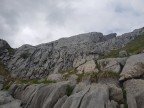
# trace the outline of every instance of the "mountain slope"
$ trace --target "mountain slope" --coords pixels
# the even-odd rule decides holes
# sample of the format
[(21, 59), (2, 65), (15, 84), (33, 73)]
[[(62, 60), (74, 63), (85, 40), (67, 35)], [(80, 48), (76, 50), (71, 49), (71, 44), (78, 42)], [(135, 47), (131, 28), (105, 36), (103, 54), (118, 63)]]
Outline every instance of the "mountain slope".
[[(75, 68), (74, 63), (78, 59), (83, 58), (94, 59), (98, 59), (99, 54), (100, 55), (106, 55), (111, 51), (109, 50), (118, 49), (124, 47), (125, 45), (136, 37), (140, 34), (144, 32), (144, 28), (140, 28), (142, 29), (135, 30), (132, 32), (124, 34), (121, 36), (116, 37), (115, 38), (116, 34), (111, 34), (107, 36), (105, 36), (101, 33), (94, 32), (90, 33), (82, 34), (72, 37), (68, 38), (64, 38), (45, 44), (43, 44), (35, 46), (28, 45), (24, 45), (20, 47), (15, 50), (15, 54), (12, 56), (10, 61), (8, 64), (8, 68), (12, 75), (14, 77), (19, 76), (17, 77), (28, 78), (32, 78), (30, 79), (37, 78), (42, 78), (46, 77), (50, 74), (54, 73), (58, 73), (63, 70), (66, 70), (70, 68)], [(85, 62), (88, 61), (87, 59)]]
[[(104, 35), (101, 33), (94, 32), (90, 33), (82, 34), (68, 38), (64, 38), (48, 43), (35, 46), (28, 45), (24, 45), (16, 49), (11, 48), (6, 41), (0, 39), (0, 57), (1, 61), (0, 68), (0, 85), (3, 85), (4, 80), (6, 85), (3, 89), (8, 89), (8, 91), (0, 91), (0, 108), (67, 108), (143, 108), (144, 98), (143, 94), (144, 92), (144, 80), (143, 82), (144, 74), (144, 55), (143, 51), (144, 47), (144, 28), (140, 28), (132, 32), (121, 35), (116, 37), (115, 33), (107, 35)], [(10, 71), (8, 73), (3, 65)]]

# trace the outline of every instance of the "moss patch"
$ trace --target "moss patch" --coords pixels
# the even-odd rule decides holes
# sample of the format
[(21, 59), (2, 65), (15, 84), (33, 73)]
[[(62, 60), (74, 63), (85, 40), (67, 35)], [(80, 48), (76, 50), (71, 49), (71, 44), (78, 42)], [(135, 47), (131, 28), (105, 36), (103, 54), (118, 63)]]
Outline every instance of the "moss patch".
[(66, 79), (70, 76), (70, 75), (78, 73), (76, 72), (78, 71), (74, 68), (68, 68), (70, 69), (63, 70), (58, 73), (64, 74), (63, 75), (65, 80)]

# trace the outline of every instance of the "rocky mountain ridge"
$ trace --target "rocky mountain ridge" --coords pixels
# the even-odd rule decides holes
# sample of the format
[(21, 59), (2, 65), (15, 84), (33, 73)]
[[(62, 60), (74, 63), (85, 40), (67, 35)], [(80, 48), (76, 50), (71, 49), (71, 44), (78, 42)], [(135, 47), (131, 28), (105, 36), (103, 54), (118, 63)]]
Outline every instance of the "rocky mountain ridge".
[[(144, 43), (144, 28), (140, 28), (128, 33), (118, 36), (114, 33), (107, 35), (103, 35), (102, 33), (94, 32), (79, 35), (68, 38), (64, 38), (48, 43), (35, 46), (28, 45), (24, 45), (16, 49), (11, 48), (6, 41), (0, 39), (0, 58), (5, 67), (9, 72), (9, 76), (1, 74), (3, 69), (0, 63), (0, 89), (5, 89), (5, 82), (7, 82), (7, 90), (0, 91), (0, 108), (67, 108), (143, 108), (144, 98), (143, 94), (144, 92), (143, 86), (144, 82), (143, 80), (144, 70)], [(114, 56), (109, 58), (108, 55), (115, 51), (119, 51), (117, 58)], [(129, 50), (122, 50), (129, 44), (131, 45)], [(136, 49), (138, 51), (131, 52)], [(133, 47), (135, 49), (130, 49)]]
[(56, 41), (45, 44), (38, 45), (36, 46), (24, 45), (16, 49), (14, 54), (11, 58), (7, 57), (1, 57), (3, 61), (8, 61), (8, 59), (10, 59), (7, 65), (7, 66), (13, 77), (23, 77), (32, 79), (35, 78), (43, 78), (48, 76), (49, 74), (61, 72), (59, 71), (64, 70), (75, 67), (73, 67), (76, 60), (84, 58), (93, 59), (98, 59), (99, 55), (107, 55), (110, 51), (111, 50), (120, 48), (124, 47), (127, 43), (134, 39), (135, 37), (144, 32), (144, 28), (141, 28), (129, 33), (124, 34), (121, 36), (116, 37), (116, 34), (111, 34), (107, 36), (105, 36), (101, 33), (94, 32), (85, 34), (80, 34), (80, 35), (68, 38), (60, 39)]

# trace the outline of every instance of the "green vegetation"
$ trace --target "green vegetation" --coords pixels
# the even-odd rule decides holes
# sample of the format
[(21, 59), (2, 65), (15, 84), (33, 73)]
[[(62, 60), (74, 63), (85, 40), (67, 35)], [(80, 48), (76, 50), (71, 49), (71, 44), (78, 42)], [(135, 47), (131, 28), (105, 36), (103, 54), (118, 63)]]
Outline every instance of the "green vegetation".
[(140, 53), (143, 49), (144, 51), (144, 34), (141, 35), (137, 37), (133, 40), (131, 41), (122, 48), (115, 50), (111, 50), (111, 52), (107, 55), (103, 56), (103, 55), (100, 56), (101, 60), (103, 58), (118, 57), (120, 51), (125, 50), (129, 53), (135, 54)]
[(84, 73), (80, 74), (77, 74), (78, 78), (77, 77), (77, 82), (81, 82), (83, 78), (85, 75)]
[(119, 74), (115, 72), (111, 71), (101, 71), (103, 72), (98, 72), (96, 75), (97, 78), (119, 78)]
[(21, 54), (20, 57), (24, 59), (27, 59), (31, 54), (32, 53), (25, 52)]
[(82, 81), (83, 79), (84, 78), (89, 77), (91, 82), (97, 82), (98, 79), (103, 78), (114, 78), (119, 79), (120, 76), (118, 75), (120, 74), (112, 71), (100, 71), (98, 72), (92, 72), (88, 73), (76, 74), (78, 76), (77, 81), (78, 83)]
[(74, 68), (68, 68), (70, 69), (63, 70), (58, 73), (64, 74), (63, 75), (66, 80), (70, 75), (78, 73), (76, 72), (78, 71)]
[(66, 92), (67, 96), (70, 96), (71, 95), (73, 91), (73, 87), (69, 85), (67, 85)]
[(90, 81), (93, 82), (97, 82), (99, 80), (97, 79), (104, 78), (112, 78), (116, 79), (114, 78), (119, 79), (119, 74), (115, 72), (111, 71), (101, 71), (99, 72), (92, 72), (90, 75)]
[(90, 75), (90, 81), (92, 82), (96, 82), (97, 80), (98, 73), (96, 72), (92, 72)]

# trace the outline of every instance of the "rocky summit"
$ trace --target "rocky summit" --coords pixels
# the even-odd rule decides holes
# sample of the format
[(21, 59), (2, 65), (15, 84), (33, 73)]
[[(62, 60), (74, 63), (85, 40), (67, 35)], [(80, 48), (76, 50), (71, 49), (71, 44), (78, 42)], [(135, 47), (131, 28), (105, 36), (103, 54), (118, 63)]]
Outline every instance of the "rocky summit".
[(78, 35), (67, 38), (62, 38), (58, 40), (48, 43), (41, 44), (36, 46), (27, 45), (23, 45), (20, 47), (15, 49), (10, 46), (5, 40), (0, 39), (0, 108), (144, 108), (144, 26), (143, 28), (137, 29), (131, 32), (123, 34), (119, 36), (115, 33), (104, 35), (98, 32), (92, 32)]

